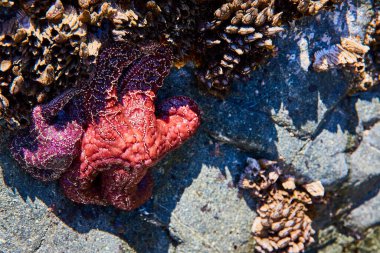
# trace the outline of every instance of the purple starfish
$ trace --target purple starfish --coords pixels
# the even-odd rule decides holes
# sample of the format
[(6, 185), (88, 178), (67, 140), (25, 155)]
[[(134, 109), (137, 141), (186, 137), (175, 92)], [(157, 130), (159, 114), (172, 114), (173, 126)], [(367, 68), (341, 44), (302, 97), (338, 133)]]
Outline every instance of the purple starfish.
[[(83, 133), (83, 128), (77, 114), (72, 106), (66, 105), (74, 96), (81, 92), (79, 89), (70, 89), (46, 104), (35, 107), (32, 114), (32, 124), (26, 131), (15, 137), (11, 145), (11, 151), (13, 156), (19, 163), (23, 169), (30, 173), (33, 177), (43, 181), (49, 181), (58, 179), (61, 175), (70, 165), (75, 157), (79, 154), (80, 140)], [(63, 110), (64, 106), (66, 110)]]

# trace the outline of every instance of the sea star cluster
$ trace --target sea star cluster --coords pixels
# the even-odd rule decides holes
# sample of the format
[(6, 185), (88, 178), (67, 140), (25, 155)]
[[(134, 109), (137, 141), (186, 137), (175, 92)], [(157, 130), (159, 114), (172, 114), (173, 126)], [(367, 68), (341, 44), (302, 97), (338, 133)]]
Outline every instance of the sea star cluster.
[[(170, 47), (156, 43), (148, 43), (142, 46), (132, 46), (125, 44), (111, 45), (103, 50), (98, 59), (95, 74), (91, 81), (82, 86), (80, 99), (75, 104), (80, 104), (83, 111), (73, 110), (73, 112), (68, 111), (70, 120), (64, 125), (60, 120), (58, 112), (69, 99), (70, 92), (63, 94), (57, 100), (43, 106), (46, 110), (45, 115), (53, 118), (49, 121), (39, 116), (34, 116), (34, 126), (44, 138), (35, 137), (34, 132), (24, 137), (16, 137), (12, 147), (13, 155), (33, 177), (41, 178), (38, 173), (54, 168), (45, 166), (52, 164), (44, 162), (44, 156), (56, 158), (55, 163), (62, 165), (56, 175), (66, 172), (60, 178), (61, 185), (67, 197), (76, 202), (86, 204), (112, 205), (123, 210), (131, 210), (143, 204), (152, 194), (153, 182), (148, 170), (171, 150), (176, 148), (194, 134), (200, 123), (199, 111), (195, 102), (189, 98), (181, 96), (169, 98), (161, 104), (156, 112), (154, 103), (158, 89), (162, 86), (164, 78), (168, 75), (172, 62), (172, 55)], [(66, 152), (70, 159), (61, 159), (55, 152), (63, 153), (55, 149), (54, 145), (68, 145), (71, 152)], [(33, 151), (26, 142), (30, 139), (35, 139), (33, 149), (39, 151), (39, 155), (32, 156), (24, 150)], [(66, 130), (77, 121), (84, 126), (83, 137), (80, 126), (77, 132)], [(77, 141), (74, 146), (72, 140), (81, 139), (80, 147), (76, 149)], [(34, 111), (41, 111), (38, 106)], [(55, 179), (56, 177), (44, 178)]]

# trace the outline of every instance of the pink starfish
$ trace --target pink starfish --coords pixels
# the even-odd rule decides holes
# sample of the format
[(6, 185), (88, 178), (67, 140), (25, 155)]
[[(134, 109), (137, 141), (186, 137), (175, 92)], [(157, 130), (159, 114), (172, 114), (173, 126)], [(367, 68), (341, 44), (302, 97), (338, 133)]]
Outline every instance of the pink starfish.
[[(72, 106), (70, 107), (66, 105), (74, 96), (81, 92), (79, 89), (70, 89), (46, 104), (37, 106), (33, 109), (31, 126), (25, 131), (17, 135), (14, 139), (10, 147), (11, 152), (13, 156), (26, 171), (36, 178), (42, 181), (49, 181), (58, 179), (67, 169), (73, 161), (79, 154), (80, 140), (83, 133), (82, 123), (76, 109)], [(66, 111), (62, 109), (66, 107)]]
[(142, 47), (130, 47), (124, 44), (108, 47), (100, 55), (95, 76), (92, 81), (86, 88), (84, 97), (89, 123), (82, 140), (80, 157), (61, 178), (61, 184), (67, 197), (76, 202), (87, 204), (111, 205), (124, 210), (131, 210), (143, 204), (152, 194), (153, 183), (148, 169), (155, 164), (167, 153), (180, 145), (195, 133), (200, 123), (199, 111), (197, 105), (189, 98), (180, 96), (171, 98), (163, 102), (156, 112), (154, 103), (158, 89), (162, 86), (164, 78), (168, 75), (172, 62), (172, 55), (170, 49), (166, 46), (153, 43)]

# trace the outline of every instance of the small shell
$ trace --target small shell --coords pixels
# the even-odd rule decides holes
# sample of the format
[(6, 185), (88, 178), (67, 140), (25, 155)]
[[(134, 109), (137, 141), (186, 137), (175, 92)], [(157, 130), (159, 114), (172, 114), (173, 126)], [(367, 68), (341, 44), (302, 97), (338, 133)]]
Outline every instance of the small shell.
[(275, 26), (280, 26), (281, 24), (281, 17), (283, 13), (284, 12), (282, 12), (275, 14), (272, 18), (272, 25)]
[(245, 66), (240, 72), (241, 74), (246, 75), (250, 73), (251, 72), (251, 68), (249, 66)]
[(290, 211), (290, 208), (287, 207), (282, 210), (282, 215), (283, 217), (287, 217)]
[[(271, 228), (273, 231), (277, 231), (281, 230), (284, 226), (284, 223), (281, 221), (277, 222), (272, 223)], [(284, 237), (282, 236), (280, 235), (280, 237)]]
[(286, 227), (290, 227), (294, 226), (295, 222), (294, 220), (290, 220), (286, 221), (284, 226)]
[(9, 107), (9, 101), (5, 96), (0, 93), (0, 104), (1, 108), (6, 109)]
[(17, 76), (13, 81), (11, 85), (10, 86), (9, 90), (12, 95), (18, 94), (21, 89), (24, 82), (24, 78), (21, 76)]
[(283, 239), (281, 239), (281, 240), (277, 242), (278, 247), (281, 248), (286, 248), (284, 247), (288, 246), (289, 242), (290, 242), (290, 238), (288, 237), (287, 237)]
[(302, 223), (303, 222), (298, 222), (300, 223), (296, 223), (293, 227), (294, 231), (295, 230), (301, 229)]
[(315, 15), (323, 8), (323, 4), (319, 2), (311, 2), (308, 9), (308, 14), (311, 15)]
[(13, 39), (15, 43), (19, 43), (27, 37), (27, 32), (25, 28), (18, 28), (16, 32), (13, 38)]
[(279, 174), (277, 171), (271, 171), (270, 173), (269, 171), (268, 178), (271, 183), (272, 184), (276, 182), (280, 175)]
[(295, 253), (299, 253), (300, 251), (300, 250), (298, 246), (298, 245), (293, 242), (292, 241), (289, 245), (288, 252)]
[(263, 46), (268, 49), (272, 49), (273, 47), (273, 41), (270, 39), (268, 39), (264, 41)]
[(85, 59), (89, 56), (89, 52), (87, 44), (83, 42), (81, 42), (79, 51), (79, 55), (80, 57)]
[(305, 184), (303, 186), (308, 193), (313, 197), (323, 197), (324, 195), (324, 188), (321, 182), (320, 181), (316, 181), (311, 183)]
[(353, 38), (343, 38), (342, 37), (341, 42), (342, 47), (350, 52), (360, 54), (364, 54), (368, 52), (370, 48), (367, 46), (361, 44), (360, 41), (357, 40)]
[(259, 27), (260, 26), (261, 26), (265, 23), (267, 18), (266, 13), (268, 9), (268, 7), (265, 8), (258, 14), (256, 19), (255, 21), (255, 25)]
[(12, 66), (12, 62), (9, 60), (3, 60), (2, 62), (1, 60), (0, 66), (0, 70), (3, 72), (5, 72), (9, 70)]
[(269, 210), (269, 206), (267, 204), (265, 204), (263, 205), (259, 208), (260, 213), (261, 212), (268, 212)]
[(256, 217), (252, 225), (252, 226), (251, 230), (254, 235), (260, 235), (264, 228), (262, 224), (262, 221), (260, 217)]
[(229, 63), (223, 60), (221, 60), (220, 63), (220, 65), (226, 68), (228, 68), (233, 69), (234, 67), (235, 66), (231, 63)]
[(297, 6), (297, 10), (302, 13), (306, 13), (308, 10), (309, 4), (310, 4), (309, 0), (300, 0), (298, 5)]
[(299, 242), (297, 245), (297, 246), (299, 250), (299, 252), (300, 252), (304, 251), (305, 247), (303, 243)]
[(243, 35), (253, 34), (252, 33), (256, 30), (252, 27), (241, 27), (240, 29), (239, 27), (238, 34)]
[(281, 27), (270, 27), (266, 30), (265, 34), (269, 36), (271, 36), (284, 31), (285, 29)]
[(244, 17), (244, 12), (240, 10), (241, 11), (236, 12), (235, 16), (231, 19), (231, 24), (233, 25), (237, 25), (241, 23), (242, 21), (243, 15)]
[(37, 102), (40, 103), (44, 102), (46, 100), (47, 96), (48, 95), (44, 92), (42, 92), (38, 94), (37, 97)]
[(255, 34), (251, 34), (245, 37), (244, 40), (244, 41), (248, 43), (253, 42), (257, 40), (262, 38), (263, 36), (263, 34), (259, 33), (253, 33)]
[(223, 56), (224, 60), (235, 63), (235, 64), (239, 64), (240, 62), (240, 58), (237, 56), (235, 56), (231, 54), (226, 54)]
[(270, 227), (270, 223), (269, 219), (261, 219), (261, 224), (265, 227)]
[(240, 28), (234, 25), (230, 25), (225, 28), (225, 32), (229, 34), (236, 34), (238, 31), (239, 29)]
[(212, 47), (216, 45), (219, 45), (221, 42), (221, 40), (206, 40), (206, 46), (208, 47)]
[(217, 67), (213, 70), (214, 75), (217, 76), (223, 75), (223, 68), (222, 68), (219, 66)]
[(265, 159), (259, 159), (259, 163), (262, 168), (267, 169), (267, 168), (272, 166), (273, 165), (277, 164), (277, 161), (273, 161)]
[(283, 238), (289, 235), (290, 233), (293, 229), (292, 227), (288, 227), (286, 228), (282, 229), (284, 230), (279, 231), (278, 235), (282, 238)]
[(231, 44), (232, 42), (232, 41), (228, 35), (224, 33), (223, 33), (219, 36), (228, 43)]
[(78, 3), (80, 7), (84, 8), (88, 8), (89, 6), (94, 4), (98, 2), (100, 0), (78, 0)]
[(265, 238), (263, 239), (259, 238), (255, 238), (257, 243), (258, 244), (268, 252), (272, 252), (274, 248), (273, 248), (272, 244), (271, 244), (269, 239)]
[(38, 79), (35, 80), (37, 81), (43, 85), (46, 86), (50, 85), (54, 80), (54, 67), (50, 64), (49, 64), (42, 73)]
[(248, 10), (246, 14), (242, 17), (242, 20), (241, 18), (243, 24), (252, 24), (254, 20), (257, 16), (258, 14), (258, 10), (255, 8), (251, 8), (253, 9)]
[(56, 22), (61, 20), (63, 16), (64, 12), (64, 7), (61, 1), (60, 0), (56, 0), (56, 2), (50, 7), (46, 13), (46, 18), (51, 21)]
[(227, 20), (230, 16), (232, 12), (230, 7), (229, 4), (223, 4), (220, 8), (215, 11), (214, 16), (218, 19), (223, 20)]
[(294, 190), (296, 187), (295, 182), (295, 178), (293, 177), (289, 177), (285, 179), (282, 183), (283, 188), (287, 190)]
[(235, 52), (235, 53), (239, 55), (243, 55), (244, 53), (244, 51), (235, 44), (231, 44), (230, 46), (231, 50)]
[(270, 216), (271, 219), (278, 219), (282, 217), (282, 216), (281, 212), (276, 210), (277, 211), (273, 211)]

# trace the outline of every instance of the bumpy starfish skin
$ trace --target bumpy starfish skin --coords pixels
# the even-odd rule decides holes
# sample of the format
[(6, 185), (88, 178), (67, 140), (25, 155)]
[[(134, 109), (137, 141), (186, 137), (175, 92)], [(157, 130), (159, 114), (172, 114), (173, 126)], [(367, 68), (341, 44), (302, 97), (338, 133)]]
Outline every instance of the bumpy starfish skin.
[(162, 86), (164, 78), (168, 75), (172, 61), (172, 54), (168, 47), (152, 43), (141, 47), (132, 47), (121, 44), (106, 48), (100, 55), (95, 76), (88, 86), (84, 95), (85, 107), (90, 122), (83, 136), (80, 157), (61, 178), (61, 184), (67, 197), (78, 203), (107, 205), (111, 205), (124, 210), (131, 210), (143, 204), (152, 194), (153, 183), (148, 169), (160, 160), (166, 153), (180, 145), (194, 134), (200, 123), (199, 111), (194, 101), (186, 97), (173, 97), (163, 102), (158, 108), (156, 117), (154, 104), (157, 90)]
[(26, 171), (36, 178), (43, 181), (49, 181), (58, 179), (61, 175), (70, 165), (75, 157), (79, 155), (80, 141), (83, 131), (81, 123), (71, 116), (75, 115), (73, 108), (69, 108), (65, 111), (62, 110), (65, 106), (74, 96), (80, 92), (77, 88), (65, 92), (47, 104), (38, 106), (34, 108), (32, 118), (32, 125), (28, 130), (15, 137), (11, 145), (11, 151), (13, 156)]

